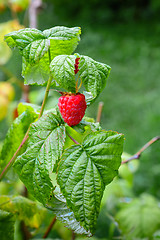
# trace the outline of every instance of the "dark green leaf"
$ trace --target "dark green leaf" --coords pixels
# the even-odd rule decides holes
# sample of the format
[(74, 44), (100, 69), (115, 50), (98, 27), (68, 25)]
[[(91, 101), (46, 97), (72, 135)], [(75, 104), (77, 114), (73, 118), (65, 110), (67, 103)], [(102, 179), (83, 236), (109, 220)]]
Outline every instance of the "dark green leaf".
[(54, 79), (60, 86), (61, 87), (67, 90), (67, 91), (74, 92), (76, 91), (76, 85), (74, 69), (75, 57), (74, 55), (62, 55), (55, 57), (52, 61), (50, 67), (52, 74)]
[(36, 202), (30, 200), (24, 197), (20, 196), (16, 197), (6, 196), (1, 195), (3, 196), (0, 196), (0, 209), (14, 214), (19, 220), (23, 220), (27, 226), (38, 228), (42, 222), (45, 218), (46, 217), (47, 209), (41, 206)]
[(111, 69), (108, 65), (95, 61), (91, 58), (87, 56), (81, 56), (79, 66), (79, 75), (87, 91), (92, 93), (90, 94), (92, 94), (94, 98), (97, 97), (104, 88), (106, 84), (106, 81), (109, 75)]
[(27, 188), (32, 194), (36, 199), (45, 204), (45, 203), (49, 198), (53, 191), (54, 187), (51, 180), (51, 175), (56, 164), (60, 156), (61, 156), (64, 145), (65, 139), (65, 127), (61, 124), (61, 120), (51, 112), (50, 113), (44, 114), (38, 121), (31, 125), (29, 133), (28, 147), (25, 153), (18, 157), (14, 165), (15, 168), (20, 178)]
[(3, 240), (13, 240), (14, 238), (14, 225), (15, 221), (13, 215), (10, 213), (0, 210), (0, 239)]
[[(37, 116), (37, 114), (31, 110), (27, 109), (26, 111), (22, 113), (19, 117), (14, 120), (9, 129), (5, 139), (4, 142), (1, 153), (0, 158), (0, 165), (1, 171), (4, 167), (9, 161), (11, 159), (21, 143), (27, 130), (28, 130), (29, 125), (36, 120)], [(22, 151), (21, 152), (22, 154)]]
[(123, 233), (127, 238), (128, 239), (134, 239), (138, 237), (141, 238), (145, 238), (145, 237), (149, 238), (153, 236), (154, 232), (160, 228), (160, 207), (158, 206), (158, 202), (152, 196), (143, 194), (145, 195), (141, 195), (141, 197), (133, 200), (129, 203), (125, 203), (122, 208), (118, 213), (116, 217), (117, 222), (118, 221), (120, 229), (121, 229)]
[(123, 135), (110, 131), (107, 132), (103, 131), (94, 132), (86, 136), (83, 141), (82, 145), (75, 145), (69, 148), (63, 153), (58, 169), (58, 182), (60, 186), (61, 190), (65, 197), (68, 205), (73, 211), (77, 220), (80, 221), (81, 225), (88, 231), (94, 232), (97, 218), (99, 213), (100, 205), (103, 194), (104, 189), (106, 185), (110, 183), (117, 174), (118, 173), (118, 169), (121, 163), (121, 156), (123, 148)]
[(66, 200), (63, 196), (62, 194), (58, 193), (50, 200), (47, 206), (47, 208), (48, 208), (53, 211), (53, 212), (56, 216), (58, 220), (65, 224), (65, 227), (74, 231), (75, 233), (80, 234), (85, 234), (89, 236), (93, 235), (88, 231), (87, 231), (81, 226), (80, 222), (78, 222), (75, 218), (73, 211), (68, 208), (66, 204)]

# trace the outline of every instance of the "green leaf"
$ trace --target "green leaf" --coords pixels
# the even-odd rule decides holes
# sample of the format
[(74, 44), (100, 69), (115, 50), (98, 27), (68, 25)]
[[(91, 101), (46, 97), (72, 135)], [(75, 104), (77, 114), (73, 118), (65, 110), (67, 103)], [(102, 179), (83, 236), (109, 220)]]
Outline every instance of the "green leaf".
[[(32, 46), (33, 43), (40, 40), (45, 39), (45, 37), (41, 31), (37, 29), (25, 28), (26, 29), (17, 30), (19, 31), (14, 31), (5, 35), (4, 39), (8, 45), (8, 46), (12, 48), (17, 47), (19, 47), (18, 48), (23, 56), (25, 57), (27, 52), (26, 50), (27, 48), (29, 53), (30, 52), (28, 48)], [(33, 56), (32, 52), (31, 51), (31, 60)], [(35, 51), (36, 53), (36, 48)], [(27, 59), (29, 60), (28, 57)]]
[(17, 31), (12, 32), (6, 35), (5, 36), (5, 40), (10, 47), (18, 47), (23, 57), (22, 74), (25, 79), (25, 83), (30, 85), (34, 84), (38, 85), (42, 85), (46, 84), (50, 74), (49, 63), (49, 56), (48, 51), (50, 48), (51, 60), (58, 55), (63, 54), (70, 54), (74, 51), (77, 46), (80, 39), (80, 35), (81, 31), (78, 27), (73, 28), (61, 27), (56, 27), (49, 29), (42, 32), (42, 31), (36, 29), (32, 29), (28, 28)]
[(81, 145), (75, 145), (67, 149), (63, 154), (60, 161), (58, 171), (58, 182), (60, 186), (62, 193), (66, 199), (68, 206), (72, 209), (74, 213), (76, 218), (87, 231), (94, 232), (97, 218), (99, 213), (100, 205), (104, 190), (106, 185), (109, 184), (118, 173), (118, 169), (120, 165), (121, 161), (121, 156), (123, 148), (123, 135), (110, 131), (107, 132), (103, 131), (97, 131), (99, 132), (94, 132), (86, 136)]
[(30, 200), (24, 197), (20, 196), (16, 197), (6, 196), (0, 196), (0, 209), (11, 213), (15, 215), (19, 220), (23, 220), (27, 226), (34, 228), (38, 228), (44, 220), (46, 216), (47, 212), (47, 209), (43, 207), (36, 202)]
[(29, 103), (24, 102), (20, 102), (18, 105), (18, 114), (20, 115), (24, 112), (28, 110), (33, 113), (33, 115), (36, 117), (34, 118), (38, 118), (40, 111), (41, 107), (37, 105)]
[(34, 197), (38, 200), (44, 204), (46, 203), (52, 194), (54, 187), (51, 180), (51, 175), (55, 166), (57, 163), (60, 156), (61, 156), (64, 145), (65, 139), (65, 127), (61, 123), (61, 119), (59, 118), (51, 112), (43, 115), (38, 121), (31, 125), (29, 133), (29, 138), (26, 152), (19, 156), (15, 162), (14, 166), (21, 180)]
[(0, 210), (0, 236), (1, 240), (13, 240), (14, 238), (14, 225), (15, 221), (13, 215), (10, 213)]
[(87, 56), (81, 56), (79, 66), (79, 75), (87, 91), (91, 93), (95, 99), (95, 97), (97, 97), (104, 88), (106, 84), (106, 81), (109, 75), (111, 69), (108, 65), (95, 61), (91, 58)]
[(61, 55), (56, 57), (51, 61), (50, 68), (54, 79), (60, 86), (68, 91), (69, 91), (74, 93), (76, 90), (76, 85), (74, 69), (75, 57), (74, 55)]
[(151, 196), (146, 194), (142, 194), (140, 198), (137, 198), (133, 200), (129, 203), (125, 203), (122, 208), (118, 213), (116, 217), (117, 222), (118, 221), (120, 229), (121, 229), (123, 233), (127, 238), (128, 239), (133, 239), (137, 237), (140, 238), (145, 238), (145, 237), (149, 238), (153, 236), (154, 232), (160, 228), (160, 207), (158, 206), (158, 202)]
[(23, 56), (22, 61), (22, 75), (24, 78), (24, 83), (28, 85), (42, 85), (40, 86), (46, 85), (50, 75), (49, 64), (49, 59), (47, 58), (47, 54), (45, 54), (43, 58), (38, 62), (36, 64), (32, 65), (26, 61), (26, 60)]
[(87, 231), (81, 226), (80, 222), (77, 221), (72, 210), (71, 210), (67, 207), (66, 200), (62, 194), (60, 193), (55, 194), (55, 197), (52, 198), (47, 205), (46, 205), (48, 209), (52, 210), (58, 220), (65, 224), (65, 227), (72, 230), (76, 233), (79, 234), (84, 234), (89, 236), (89, 238), (92, 234), (88, 231)]
[(66, 54), (72, 54), (76, 48), (80, 40), (81, 29), (78, 27), (69, 28), (61, 26), (57, 26), (47, 30), (43, 31), (43, 33), (47, 39), (48, 38), (50, 41), (51, 59), (59, 55)]
[[(32, 110), (27, 109), (26, 111), (22, 113), (19, 117), (17, 117), (11, 125), (9, 129), (3, 144), (2, 150), (0, 156), (0, 165), (1, 171), (4, 167), (9, 161), (11, 159), (21, 143), (27, 130), (28, 130), (29, 125), (36, 120), (37, 116)], [(21, 152), (21, 154), (23, 150), (22, 148)], [(8, 150), (9, 148), (9, 152)]]

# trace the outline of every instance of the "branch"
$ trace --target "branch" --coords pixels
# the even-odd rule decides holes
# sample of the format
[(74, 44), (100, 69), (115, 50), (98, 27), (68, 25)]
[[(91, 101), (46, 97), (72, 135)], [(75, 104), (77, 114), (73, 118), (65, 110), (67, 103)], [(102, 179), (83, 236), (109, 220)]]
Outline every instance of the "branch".
[(97, 115), (96, 122), (99, 122), (100, 123), (101, 118), (102, 110), (104, 103), (103, 102), (99, 102), (98, 110)]
[(14, 154), (13, 156), (4, 169), (0, 175), (0, 182), (5, 175), (14, 162), (20, 150), (24, 144), (27, 140), (29, 136), (28, 135), (30, 127), (29, 127), (20, 145), (17, 150)]
[(42, 5), (42, 0), (31, 0), (31, 2), (29, 8), (29, 22), (30, 28), (37, 28), (37, 14), (38, 10)]
[(48, 227), (44, 235), (43, 234), (43, 239), (47, 238), (51, 230), (57, 219), (56, 218), (55, 216), (52, 221)]
[(158, 136), (153, 138), (148, 142), (135, 154), (130, 158), (124, 161), (123, 160), (121, 164), (124, 164), (131, 161), (131, 160), (138, 159), (139, 159), (144, 150), (146, 150), (150, 145), (159, 140), (160, 140), (160, 136)]
[(74, 232), (72, 230), (72, 233), (71, 240), (75, 240), (76, 236)]

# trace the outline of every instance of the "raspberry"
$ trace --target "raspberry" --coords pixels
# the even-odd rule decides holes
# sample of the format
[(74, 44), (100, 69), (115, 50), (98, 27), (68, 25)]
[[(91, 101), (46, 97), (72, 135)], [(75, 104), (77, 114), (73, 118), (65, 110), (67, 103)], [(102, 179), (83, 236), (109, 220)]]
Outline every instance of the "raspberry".
[(63, 119), (69, 126), (73, 126), (78, 124), (82, 119), (85, 113), (86, 107), (87, 107), (84, 95), (79, 93), (76, 94), (62, 93), (63, 95), (59, 98), (58, 105), (60, 111)]

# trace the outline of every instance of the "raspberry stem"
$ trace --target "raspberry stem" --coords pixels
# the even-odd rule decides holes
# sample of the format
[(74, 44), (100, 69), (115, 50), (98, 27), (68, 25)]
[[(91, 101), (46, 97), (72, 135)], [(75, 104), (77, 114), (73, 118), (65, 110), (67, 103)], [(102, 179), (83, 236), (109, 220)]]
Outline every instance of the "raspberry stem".
[[(52, 76), (50, 74), (50, 77), (49, 77), (46, 89), (45, 96), (43, 100), (43, 101), (40, 112), (38, 119), (42, 116), (46, 102), (48, 97), (49, 91), (51, 84), (52, 80)], [(49, 59), (49, 63), (51, 63), (51, 56), (50, 49), (49, 47), (48, 53)]]
[(81, 144), (78, 142), (67, 132), (68, 137), (76, 144)]

